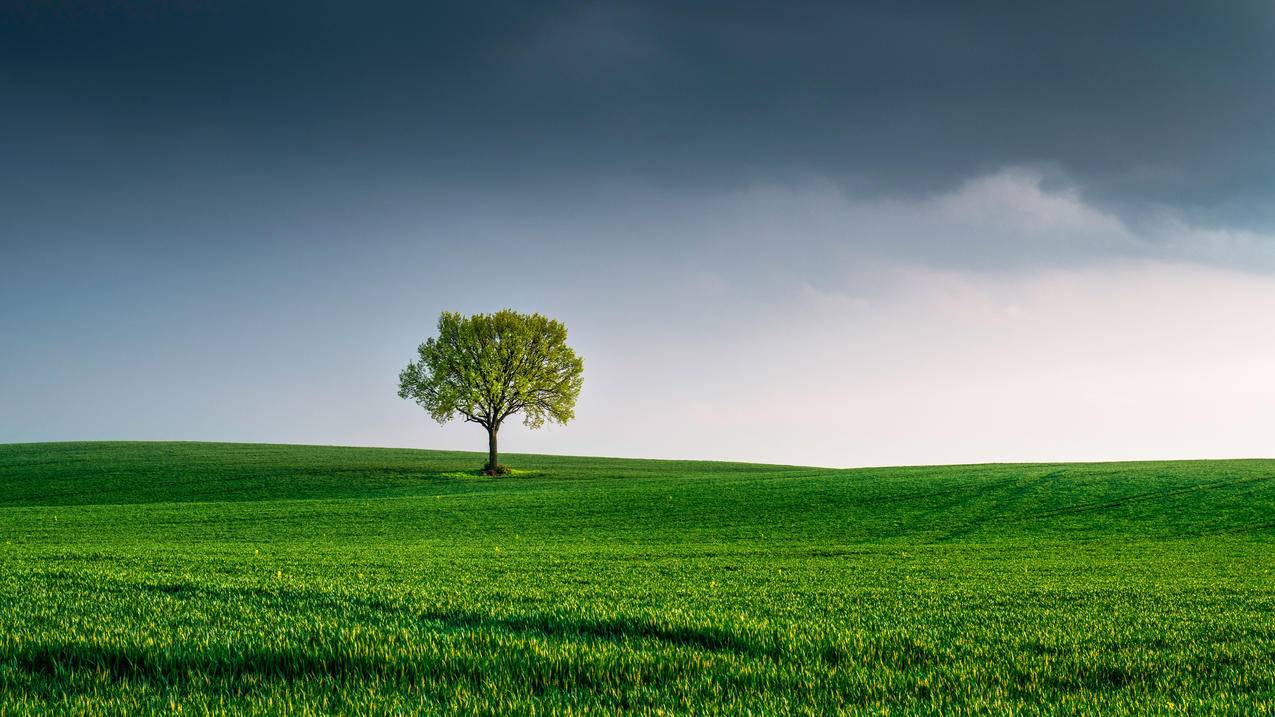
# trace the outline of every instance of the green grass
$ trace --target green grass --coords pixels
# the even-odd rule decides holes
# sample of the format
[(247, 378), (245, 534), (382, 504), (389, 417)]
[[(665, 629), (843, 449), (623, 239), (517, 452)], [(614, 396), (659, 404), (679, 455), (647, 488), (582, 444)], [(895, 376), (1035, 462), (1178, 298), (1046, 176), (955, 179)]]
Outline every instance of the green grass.
[(936, 467), (844, 471), (741, 464), (528, 456), (504, 457), (520, 473), (497, 479), (473, 476), (482, 455), (406, 450), (182, 443), (0, 445), (0, 714), (409, 713), (1095, 714), (1275, 714), (1275, 461)]

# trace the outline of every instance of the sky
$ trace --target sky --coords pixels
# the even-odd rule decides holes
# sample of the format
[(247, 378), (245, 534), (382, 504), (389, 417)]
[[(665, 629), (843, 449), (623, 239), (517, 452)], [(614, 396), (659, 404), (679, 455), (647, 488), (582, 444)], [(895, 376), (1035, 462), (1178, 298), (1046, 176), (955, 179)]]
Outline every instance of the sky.
[(0, 442), (109, 439), (280, 442), (484, 450), (482, 429), (456, 422), (442, 427), (397, 394), (397, 374), (433, 330), (439, 312), (538, 311), (563, 320), (586, 368), (575, 422), (534, 431), (510, 424), (500, 433), (503, 451), (754, 461), (826, 466), (1275, 456), (1275, 91), (1275, 6), (1265, 2), (449, 3), (17, 0), (0, 4)]

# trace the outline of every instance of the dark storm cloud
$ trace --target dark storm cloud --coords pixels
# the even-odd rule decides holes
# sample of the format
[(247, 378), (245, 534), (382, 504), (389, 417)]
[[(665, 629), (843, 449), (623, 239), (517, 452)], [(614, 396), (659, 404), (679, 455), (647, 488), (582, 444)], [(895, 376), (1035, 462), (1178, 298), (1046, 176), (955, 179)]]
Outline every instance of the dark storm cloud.
[(368, 181), (407, 175), (460, 184), (614, 174), (685, 187), (730, 185), (820, 174), (861, 193), (913, 194), (936, 191), (1012, 164), (1058, 168), (1080, 185), (1088, 199), (1117, 206), (1163, 202), (1213, 222), (1265, 226), (1275, 215), (1267, 192), (1275, 173), (1275, 7), (1265, 3), (596, 3), (420, 4), (200, 2), (9, 3), (0, 16), (0, 72), (10, 185), (18, 173), (92, 183), (184, 163), (240, 161), (244, 169), (333, 164)]

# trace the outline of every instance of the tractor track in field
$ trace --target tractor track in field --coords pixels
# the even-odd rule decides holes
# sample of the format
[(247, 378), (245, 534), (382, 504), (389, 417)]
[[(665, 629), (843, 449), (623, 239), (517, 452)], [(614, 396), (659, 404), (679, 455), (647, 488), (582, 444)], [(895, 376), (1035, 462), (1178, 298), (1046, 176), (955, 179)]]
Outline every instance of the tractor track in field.
[(1089, 501), (1038, 513), (1036, 518), (1044, 518), (1089, 513), (1121, 507), (1132, 504), (1144, 503), (1160, 499), (1219, 489), (1266, 482), (1275, 480), (1275, 476), (1254, 476), (1161, 490), (1146, 491), (1111, 500)]

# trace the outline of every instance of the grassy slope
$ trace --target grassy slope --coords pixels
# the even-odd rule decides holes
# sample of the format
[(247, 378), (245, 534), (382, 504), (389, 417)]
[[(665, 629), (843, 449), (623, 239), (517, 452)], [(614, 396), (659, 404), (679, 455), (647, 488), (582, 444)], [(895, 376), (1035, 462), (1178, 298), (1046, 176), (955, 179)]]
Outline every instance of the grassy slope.
[(918, 713), (1275, 713), (1275, 461), (941, 467), (844, 471), (740, 464), (526, 456), (507, 457), (525, 476), (491, 480), (462, 473), (482, 460), (475, 454), (398, 450), (217, 444), (101, 443), (0, 446), (0, 712), (57, 709), (90, 713), (236, 709), (245, 711), (476, 712), (543, 710)]

